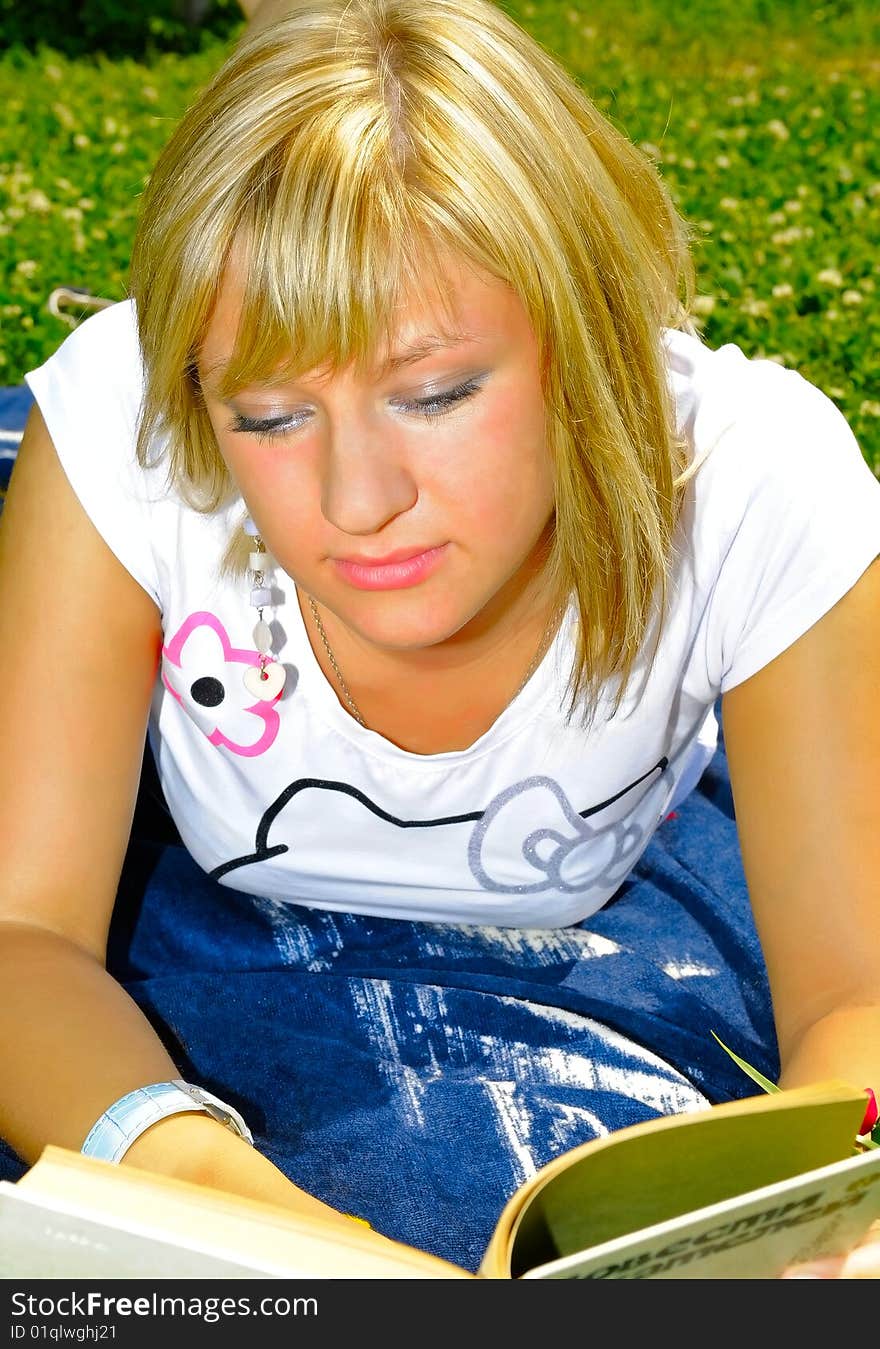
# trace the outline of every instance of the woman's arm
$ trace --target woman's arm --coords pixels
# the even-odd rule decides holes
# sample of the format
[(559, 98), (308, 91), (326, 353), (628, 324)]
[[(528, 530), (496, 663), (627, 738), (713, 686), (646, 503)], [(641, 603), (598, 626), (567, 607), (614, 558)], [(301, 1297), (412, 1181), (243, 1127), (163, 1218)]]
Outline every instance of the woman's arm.
[(880, 713), (880, 557), (829, 612), (774, 661), (724, 696), (722, 706), (725, 742), (746, 880), (769, 973), (781, 1060), (781, 1084), (788, 1087), (835, 1076), (860, 1087), (880, 1088)]
[[(94, 1122), (112, 1102), (136, 1087), (182, 1075), (145, 1015), (104, 967), (108, 932), (137, 797), (148, 713), (162, 638), (158, 611), (153, 601), (118, 561), (86, 515), (67, 481), (41, 415), (36, 409), (29, 416), (0, 523), (0, 664), (5, 676), (0, 705), (0, 818), (5, 829), (0, 904), (0, 1134), (28, 1164), (35, 1162), (48, 1142), (77, 1151)], [(336, 1212), (297, 1188), (267, 1158), (205, 1114), (186, 1114), (161, 1120), (135, 1141), (122, 1162), (329, 1216)]]
[[(725, 742), (746, 879), (769, 974), (781, 1059), (782, 1087), (835, 1078), (880, 1092), (880, 641), (880, 557), (828, 613), (769, 665), (722, 697)], [(865, 1243), (846, 1258), (815, 1267), (816, 1278), (880, 1278), (880, 1223), (875, 1223)]]

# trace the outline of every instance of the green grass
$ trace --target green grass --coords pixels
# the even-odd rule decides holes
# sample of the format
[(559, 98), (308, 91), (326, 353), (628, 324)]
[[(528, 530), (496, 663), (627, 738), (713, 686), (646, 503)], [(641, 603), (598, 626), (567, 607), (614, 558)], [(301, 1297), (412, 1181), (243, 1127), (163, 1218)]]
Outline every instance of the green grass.
[[(657, 162), (682, 212), (700, 231), (695, 250), (699, 295), (694, 318), (710, 346), (736, 341), (751, 356), (771, 357), (797, 369), (836, 401), (858, 438), (866, 459), (880, 476), (880, 139), (880, 9), (874, 0), (700, 0), (672, 11), (666, 0), (575, 0), (573, 4), (509, 2), (503, 7), (565, 63), (603, 112)], [(0, 383), (13, 384), (50, 354), (68, 330), (45, 309), (48, 294), (56, 285), (77, 285), (113, 299), (125, 297), (127, 261), (141, 191), (156, 155), (188, 102), (221, 61), (228, 47), (216, 39), (194, 56), (162, 55), (150, 62), (67, 59), (45, 47), (35, 54), (12, 48), (0, 57)]]

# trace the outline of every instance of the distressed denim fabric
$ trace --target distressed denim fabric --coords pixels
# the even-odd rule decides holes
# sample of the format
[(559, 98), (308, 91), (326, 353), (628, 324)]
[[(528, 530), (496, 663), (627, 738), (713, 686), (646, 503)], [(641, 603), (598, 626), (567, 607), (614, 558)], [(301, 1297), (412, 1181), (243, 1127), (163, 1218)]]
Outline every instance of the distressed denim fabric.
[[(25, 385), (0, 387), (0, 494), (7, 490), (27, 416), (33, 401), (33, 396)], [(2, 509), (2, 494), (0, 496), (0, 509)]]
[[(644, 1119), (755, 1093), (754, 1085), (717, 1045), (711, 1031), (769, 1077), (778, 1076), (778, 1060), (765, 970), (751, 917), (732, 805), (722, 726), (717, 753), (695, 789), (662, 826), (609, 905), (576, 927), (543, 930), (421, 923), (324, 912), (235, 892), (206, 877), (184, 848), (163, 806), (149, 751), (110, 935), (108, 967), (150, 1019), (186, 1079), (199, 1083), (242, 1110), (259, 1148), (295, 1182), (343, 1211), (362, 1215), (384, 1234), (475, 1270), (506, 1198), (543, 1162), (581, 1141)], [(7, 1145), (0, 1143), (0, 1178), (17, 1179), (26, 1167)]]

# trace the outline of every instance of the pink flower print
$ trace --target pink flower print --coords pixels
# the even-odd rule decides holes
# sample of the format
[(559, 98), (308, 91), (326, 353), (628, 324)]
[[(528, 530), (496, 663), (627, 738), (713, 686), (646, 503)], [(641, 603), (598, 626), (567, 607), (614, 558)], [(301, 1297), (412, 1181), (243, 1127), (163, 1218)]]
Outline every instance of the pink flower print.
[(166, 688), (214, 746), (224, 746), (235, 754), (251, 757), (264, 753), (274, 742), (281, 720), (274, 706), (281, 696), (281, 691), (272, 699), (255, 701), (243, 682), (243, 667), (259, 665), (259, 653), (255, 650), (240, 649), (232, 646), (223, 624), (211, 612), (201, 611), (189, 615), (162, 651), (162, 679)]

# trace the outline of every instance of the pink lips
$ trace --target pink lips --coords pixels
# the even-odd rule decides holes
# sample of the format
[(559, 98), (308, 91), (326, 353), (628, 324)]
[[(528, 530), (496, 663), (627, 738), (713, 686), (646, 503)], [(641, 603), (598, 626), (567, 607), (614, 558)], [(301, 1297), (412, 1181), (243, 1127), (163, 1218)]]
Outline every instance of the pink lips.
[(332, 560), (344, 579), (357, 588), (365, 590), (379, 590), (403, 588), (416, 585), (433, 573), (441, 563), (448, 545), (444, 544), (421, 552), (407, 554), (407, 550), (403, 549), (380, 560), (373, 561), (359, 560), (352, 558), (337, 558)]

